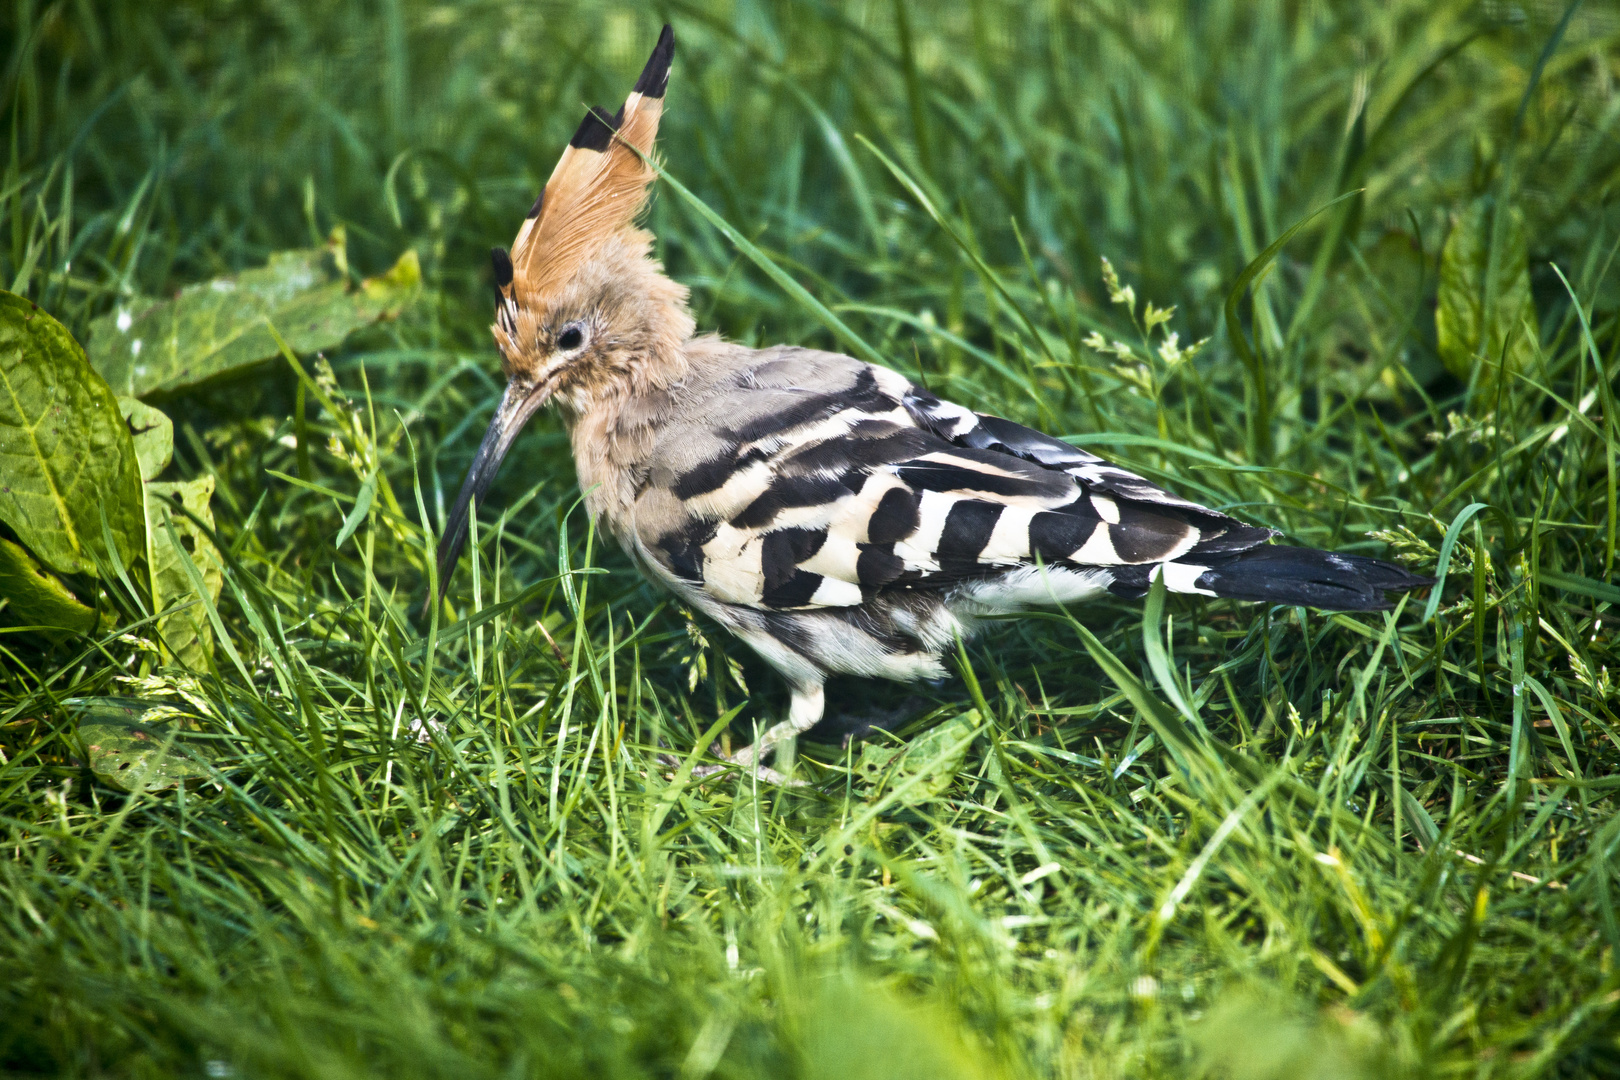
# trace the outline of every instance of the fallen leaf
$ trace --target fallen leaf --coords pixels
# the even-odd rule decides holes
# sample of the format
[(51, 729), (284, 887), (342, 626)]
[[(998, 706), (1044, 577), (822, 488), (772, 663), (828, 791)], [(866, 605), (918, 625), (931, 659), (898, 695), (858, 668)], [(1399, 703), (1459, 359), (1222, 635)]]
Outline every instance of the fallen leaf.
[(390, 270), (353, 288), (348, 280), (345, 234), (340, 226), (322, 247), (273, 253), (266, 266), (186, 287), (172, 300), (133, 299), (91, 323), (90, 358), (118, 393), (141, 398), (157, 392), (173, 392), (273, 358), (280, 351), (269, 329), (272, 325), (296, 353), (310, 353), (336, 347), (354, 330), (396, 316), (420, 294), (421, 270), (414, 250), (407, 250)]
[(131, 433), (107, 384), (90, 365), (82, 349), (60, 323), (23, 297), (0, 291), (0, 518), (33, 557), (58, 574), (93, 574), (107, 557), (103, 513), (119, 557), (127, 567), (145, 550), (139, 461)]
[(79, 714), (78, 734), (85, 746), (89, 768), (97, 777), (119, 789), (132, 792), (163, 790), (212, 776), (210, 744), (189, 731), (184, 718), (172, 706), (131, 698), (117, 697), (71, 698), (65, 702)]

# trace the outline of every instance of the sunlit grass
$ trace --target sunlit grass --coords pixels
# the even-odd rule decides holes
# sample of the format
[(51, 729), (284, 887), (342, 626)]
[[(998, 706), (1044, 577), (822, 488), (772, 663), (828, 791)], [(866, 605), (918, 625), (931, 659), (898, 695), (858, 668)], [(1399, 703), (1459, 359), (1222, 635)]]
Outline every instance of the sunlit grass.
[[(21, 5), (8, 21), (0, 278), (80, 333), (125, 294), (160, 295), (347, 228), (355, 273), (381, 272), (408, 246), (421, 256), (429, 298), (306, 370), (350, 405), (309, 409), (301, 464), (290, 365), (158, 403), (177, 421), (175, 478), (213, 474), (229, 642), (206, 672), (170, 669), (121, 633), (54, 649), (0, 635), (0, 1065), (8, 1075), (407, 1076), (1620, 1076), (1614, 635), (1620, 215), (1620, 23), (1607, 6), (1432, 4), (771, 5), (333, 3)], [(663, 165), (741, 240), (665, 186), (649, 220), (702, 325), (746, 342), (869, 348), (940, 394), (1044, 427), (1300, 543), (1405, 558), (1448, 584), (1384, 617), (1193, 601), (1112, 603), (998, 624), (966, 648), (957, 677), (938, 687), (839, 686), (844, 721), (900, 713), (906, 738), (948, 730), (899, 760), (879, 742), (801, 744), (798, 791), (689, 778), (709, 739), (742, 741), (785, 708), (785, 689), (746, 649), (649, 588), (584, 518), (561, 426), (541, 420), (516, 449), (443, 608), (424, 618), (435, 534), (498, 394), (486, 251), (510, 237), (586, 104), (621, 98), (665, 16), (679, 35)], [(1448, 372), (1435, 336), (1441, 250), (1456, 221), (1482, 196), (1522, 209), (1539, 335), (1513, 378)], [(180, 705), (218, 770), (198, 786), (125, 796), (81, 769), (73, 700), (109, 694)], [(351, 539), (334, 544), (362, 481), (357, 460), (384, 462), (378, 500)], [(1327, 204), (1242, 292), (1233, 287), (1271, 242)], [(1168, 333), (1209, 343), (1189, 361), (1158, 352)], [(1105, 255), (1137, 302), (1112, 302)], [(779, 287), (763, 264), (781, 267), (811, 300)]]

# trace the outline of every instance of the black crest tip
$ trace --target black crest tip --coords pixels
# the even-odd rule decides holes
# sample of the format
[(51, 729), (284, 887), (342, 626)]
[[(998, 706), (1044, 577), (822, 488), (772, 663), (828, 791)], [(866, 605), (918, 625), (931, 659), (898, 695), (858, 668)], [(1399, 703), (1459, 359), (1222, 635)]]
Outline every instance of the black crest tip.
[(674, 49), (674, 38), (672, 26), (665, 24), (653, 51), (633, 90), (648, 98), (658, 99), (663, 97), (667, 88)]
[(613, 116), (600, 106), (592, 106), (569, 143), (571, 147), (601, 152), (606, 151), (610, 144), (617, 125)]
[(514, 277), (514, 268), (509, 253), (505, 248), (497, 246), (492, 248), (490, 252), (495, 283), (498, 289), (504, 290), (511, 285)]

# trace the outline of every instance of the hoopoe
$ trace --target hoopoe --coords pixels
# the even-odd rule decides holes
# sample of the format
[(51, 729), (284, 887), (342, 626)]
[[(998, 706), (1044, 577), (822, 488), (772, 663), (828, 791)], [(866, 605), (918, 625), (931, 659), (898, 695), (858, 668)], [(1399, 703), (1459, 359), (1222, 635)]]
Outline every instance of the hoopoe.
[(686, 288), (669, 279), (650, 253), (653, 237), (635, 224), (656, 173), (651, 161), (675, 44), (667, 26), (620, 111), (589, 110), (520, 228), (510, 252), (491, 251), (498, 295), (493, 330), (508, 383), (450, 514), (438, 548), (439, 581), (447, 583), (465, 540), (469, 504), (484, 494), (523, 424), (546, 402), (557, 402), (567, 427), (587, 508), (648, 576), (746, 642), (792, 686), (788, 715), (733, 760), (770, 778), (761, 758), (822, 718), (824, 682), (831, 673), (913, 680), (943, 676), (942, 655), (980, 616), (1112, 595), (1141, 598), (1159, 576), (1171, 592), (1339, 610), (1387, 609), (1385, 594), (1431, 583), (1395, 565), (1361, 556), (1269, 544), (1276, 533), (1188, 501), (1108, 461), (1032, 429), (942, 400), (891, 369), (828, 352), (786, 345), (756, 350), (695, 332)]

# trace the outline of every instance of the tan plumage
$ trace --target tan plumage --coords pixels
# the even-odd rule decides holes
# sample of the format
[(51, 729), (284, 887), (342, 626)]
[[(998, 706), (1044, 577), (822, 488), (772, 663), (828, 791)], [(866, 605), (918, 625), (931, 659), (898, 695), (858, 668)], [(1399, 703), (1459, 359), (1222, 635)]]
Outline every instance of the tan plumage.
[(559, 160), (514, 243), (511, 254), (517, 300), (531, 304), (568, 281), (607, 238), (630, 228), (645, 199), (647, 189), (656, 174), (650, 162), (661, 114), (673, 43), (672, 30), (666, 26), (644, 75), (617, 114), (609, 117), (602, 109), (591, 109)]
[(938, 399), (894, 371), (840, 355), (787, 346), (756, 350), (695, 334), (684, 290), (650, 256), (651, 236), (634, 225), (654, 173), (649, 165), (674, 46), (668, 27), (620, 114), (589, 113), (517, 237), (514, 253), (492, 252), (500, 295), (493, 329), (509, 382), (440, 540), (439, 580), (448, 580), (464, 539), (471, 500), (483, 494), (523, 422), (549, 399), (561, 404), (588, 509), (651, 578), (747, 642), (794, 687), (789, 716), (736, 758), (752, 768), (773, 745), (809, 728), (822, 716), (824, 680), (835, 673), (910, 679), (942, 675), (941, 654), (981, 616), (1112, 593), (1140, 597), (1157, 578), (1172, 591), (1339, 609), (1384, 608), (1386, 593), (1427, 582), (1379, 560), (1268, 544), (1273, 533), (1188, 501), (1104, 460), (1031, 429)]

